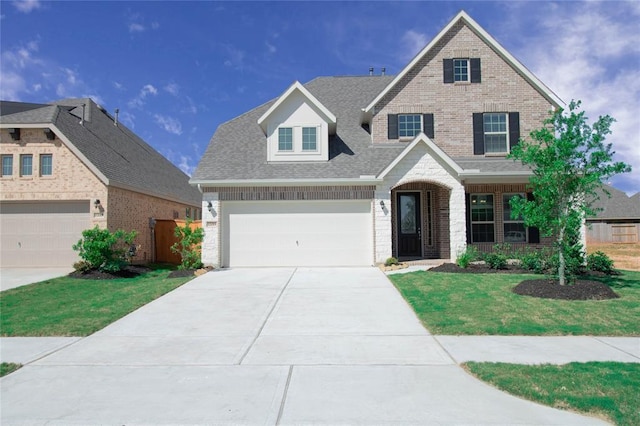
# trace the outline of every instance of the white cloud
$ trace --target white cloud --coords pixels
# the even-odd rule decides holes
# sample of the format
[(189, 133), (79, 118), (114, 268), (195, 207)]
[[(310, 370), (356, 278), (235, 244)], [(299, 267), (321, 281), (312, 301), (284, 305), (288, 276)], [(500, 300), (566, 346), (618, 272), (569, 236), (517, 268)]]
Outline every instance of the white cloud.
[(121, 111), (119, 114), (119, 120), (123, 123), (129, 128), (133, 130), (135, 126), (135, 115), (132, 114), (126, 111)]
[[(584, 2), (578, 8), (566, 3), (553, 4), (553, 13), (536, 5), (534, 33), (527, 36), (527, 42), (517, 54), (535, 74), (567, 103), (573, 99), (580, 100), (591, 125), (600, 115), (609, 115), (618, 120), (612, 126), (612, 134), (607, 138), (616, 153), (615, 159), (630, 164), (634, 170), (631, 174), (622, 175), (614, 180), (620, 189), (630, 192), (638, 191), (640, 183), (640, 123), (637, 116), (640, 111), (640, 70), (637, 65), (640, 61), (640, 34), (637, 25), (640, 8), (632, 3), (616, 2), (616, 8), (610, 7), (612, 3)], [(510, 19), (530, 19), (532, 15), (523, 11)]]
[(42, 6), (39, 0), (19, 0), (13, 2), (13, 6), (20, 12), (25, 13), (29, 13), (40, 8)]
[(152, 84), (147, 84), (143, 86), (138, 95), (129, 101), (128, 104), (130, 108), (142, 108), (148, 95), (157, 95), (158, 91)]
[(407, 62), (413, 58), (416, 54), (426, 46), (429, 41), (426, 34), (417, 32), (413, 30), (407, 30), (403, 35), (401, 40), (403, 48), (401, 50), (402, 60)]
[(269, 54), (273, 54), (277, 52), (277, 48), (272, 44), (267, 41), (265, 41), (265, 44), (267, 48), (267, 50)]
[(164, 90), (174, 96), (177, 96), (179, 93), (180, 87), (175, 83), (169, 83), (171, 84), (167, 84), (164, 88)]
[(171, 134), (180, 135), (182, 134), (182, 126), (179, 120), (171, 117), (159, 114), (155, 114), (154, 117), (156, 123), (166, 131)]
[(114, 81), (113, 84), (114, 88), (118, 90), (123, 90), (124, 87), (123, 84), (122, 84), (118, 82)]
[(137, 23), (130, 23), (128, 27), (130, 33), (143, 32), (145, 31), (145, 27), (141, 24)]

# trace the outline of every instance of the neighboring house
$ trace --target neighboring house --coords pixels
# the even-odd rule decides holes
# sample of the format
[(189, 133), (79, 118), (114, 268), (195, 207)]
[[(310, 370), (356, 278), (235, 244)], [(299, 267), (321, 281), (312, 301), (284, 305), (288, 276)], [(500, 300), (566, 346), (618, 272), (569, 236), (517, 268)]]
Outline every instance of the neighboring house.
[(78, 258), (71, 246), (80, 239), (82, 230), (97, 226), (111, 230), (138, 231), (136, 242), (139, 249), (134, 261), (143, 262), (153, 260), (152, 230), (150, 218), (161, 219), (184, 218), (186, 214), (199, 215), (202, 196), (196, 189), (187, 183), (189, 177), (90, 99), (69, 99), (50, 104), (35, 104), (0, 101), (0, 153), (2, 164), (0, 183), (0, 265), (4, 267), (24, 266), (29, 267), (58, 266), (71, 267)]
[(516, 194), (525, 197), (530, 170), (505, 157), (520, 137), (540, 127), (551, 111), (563, 104), (561, 100), (463, 11), (458, 14), (397, 76), (320, 77), (304, 85), (296, 82), (279, 97), (218, 127), (190, 182), (203, 191), (203, 263), (224, 266), (372, 265), (390, 258), (454, 258), (470, 244), (487, 251), (496, 243), (508, 242), (514, 247), (536, 247), (549, 241), (541, 241), (537, 229), (526, 229), (521, 221), (511, 219), (507, 201)]
[(587, 243), (636, 243), (640, 242), (640, 193), (636, 193), (633, 197), (629, 197), (622, 191), (607, 185), (604, 189), (609, 193), (600, 192), (598, 200), (594, 203), (594, 207), (598, 209), (595, 216), (587, 218), (587, 229), (586, 233)]

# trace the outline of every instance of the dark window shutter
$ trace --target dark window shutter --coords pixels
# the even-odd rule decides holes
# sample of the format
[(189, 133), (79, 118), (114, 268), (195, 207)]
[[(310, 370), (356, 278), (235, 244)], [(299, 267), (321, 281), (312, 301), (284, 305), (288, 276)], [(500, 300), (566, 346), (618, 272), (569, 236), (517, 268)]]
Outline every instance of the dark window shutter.
[(453, 83), (454, 81), (454, 74), (453, 59), (443, 59), (443, 67), (444, 83)]
[(518, 144), (520, 136), (519, 116), (519, 112), (509, 112), (509, 144), (511, 148)]
[[(529, 227), (528, 229), (529, 243), (533, 244), (537, 244), (540, 243), (540, 236), (539, 229), (536, 227)], [(534, 197), (532, 193), (527, 193), (527, 200), (529, 201), (533, 201)]]
[(484, 155), (484, 141), (483, 118), (483, 113), (473, 113), (473, 137), (474, 151), (474, 155)]
[(423, 114), (423, 131), (428, 138), (433, 139), (434, 137), (434, 115), (432, 114)]
[(398, 139), (398, 121), (397, 114), (388, 114), (388, 139)]
[(470, 195), (469, 193), (465, 193), (466, 213), (465, 215), (466, 219), (466, 234), (467, 244), (471, 244), (471, 208)]
[(471, 83), (480, 83), (481, 81), (481, 62), (480, 58), (470, 58), (470, 69), (471, 67), (470, 79)]

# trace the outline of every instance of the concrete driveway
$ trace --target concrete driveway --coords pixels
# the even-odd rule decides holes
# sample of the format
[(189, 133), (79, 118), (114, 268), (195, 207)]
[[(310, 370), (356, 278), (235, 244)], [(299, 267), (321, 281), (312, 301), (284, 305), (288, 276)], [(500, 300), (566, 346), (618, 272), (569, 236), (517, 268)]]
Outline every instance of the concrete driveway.
[(67, 267), (69, 268), (0, 268), (0, 291), (2, 291), (21, 286), (39, 282), (50, 279), (66, 275), (72, 272), (73, 268)]
[(384, 274), (376, 268), (283, 268), (227, 270), (207, 273), (98, 332), (38, 360), (0, 380), (2, 424), (280, 424), (590, 424), (604, 424), (598, 420), (533, 404), (504, 394), (466, 374), (423, 327)]

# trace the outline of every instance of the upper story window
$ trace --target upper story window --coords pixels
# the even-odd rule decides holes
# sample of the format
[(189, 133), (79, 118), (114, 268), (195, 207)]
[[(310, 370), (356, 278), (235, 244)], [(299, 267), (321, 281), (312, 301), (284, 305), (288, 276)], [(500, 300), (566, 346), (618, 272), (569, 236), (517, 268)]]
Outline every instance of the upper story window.
[(2, 155), (2, 176), (12, 176), (13, 174), (13, 155)]
[(278, 129), (278, 151), (293, 151), (293, 129), (289, 127), (282, 127)]
[(470, 82), (469, 63), (469, 59), (453, 59), (454, 75), (454, 82)]
[(521, 215), (515, 219), (511, 217), (512, 209), (511, 210), (510, 200), (514, 197), (524, 198), (526, 194), (518, 193), (505, 193), (503, 196), (503, 215), (504, 237), (504, 242), (512, 243), (523, 242), (521, 243), (527, 242), (527, 236), (526, 229), (524, 225), (524, 220)]
[(30, 176), (32, 175), (33, 163), (33, 158), (31, 154), (24, 154), (20, 155), (20, 176)]
[(508, 152), (508, 136), (507, 113), (485, 113), (483, 117), (484, 139), (485, 153), (504, 153)]
[(505, 154), (509, 152), (511, 147), (518, 143), (520, 136), (519, 112), (501, 113), (490, 112), (492, 113), (473, 113), (473, 131), (474, 155), (491, 154)]
[(494, 198), (493, 194), (471, 194), (470, 199), (471, 230), (472, 242), (476, 243), (481, 242), (494, 242), (495, 238), (494, 227), (495, 223), (494, 214)]
[(481, 83), (481, 58), (455, 58), (453, 59), (443, 59), (443, 83)]
[(303, 151), (317, 151), (317, 127), (302, 127), (302, 147)]
[(52, 162), (52, 154), (41, 154), (40, 157), (40, 176), (51, 176), (52, 174), (53, 163)]
[(398, 117), (398, 136), (401, 138), (410, 137), (414, 137), (419, 134), (422, 130), (422, 114), (399, 114)]

